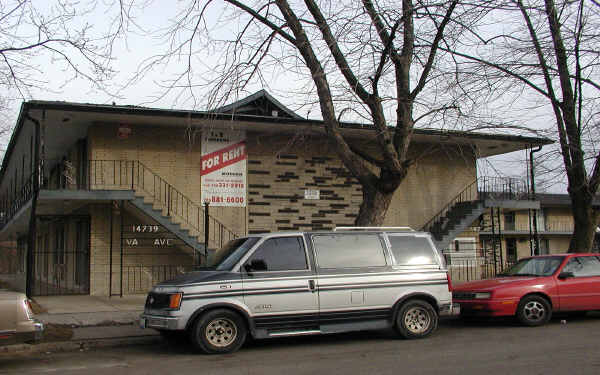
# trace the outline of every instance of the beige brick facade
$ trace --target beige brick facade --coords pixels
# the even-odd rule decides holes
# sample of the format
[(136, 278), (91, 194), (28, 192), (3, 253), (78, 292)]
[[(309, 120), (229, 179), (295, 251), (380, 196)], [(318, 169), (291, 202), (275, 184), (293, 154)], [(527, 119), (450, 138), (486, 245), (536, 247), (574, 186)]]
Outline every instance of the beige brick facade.
[[(362, 190), (360, 185), (345, 168), (326, 140), (314, 141), (308, 145), (296, 144), (291, 151), (287, 139), (278, 136), (260, 140), (257, 136), (248, 138), (248, 191), (249, 233), (279, 230), (313, 230), (353, 224), (362, 200)], [(385, 226), (409, 226), (418, 229), (436, 214), (455, 196), (476, 179), (475, 157), (471, 154), (452, 148), (434, 149), (416, 146), (410, 152), (416, 160), (405, 179), (398, 189), (389, 208), (385, 222)], [(320, 200), (305, 199), (305, 190), (319, 190)]]
[[(239, 234), (281, 230), (311, 230), (353, 224), (362, 200), (361, 186), (347, 171), (326, 140), (320, 137), (291, 145), (289, 137), (249, 132), (247, 136), (248, 159), (247, 164), (247, 208), (210, 207), (210, 214)], [(116, 138), (118, 124), (97, 123), (90, 127), (88, 138), (88, 150), (90, 161), (101, 161), (95, 171), (90, 171), (91, 178), (97, 181), (109, 181), (115, 173), (110, 161), (119, 160), (138, 161), (200, 206), (200, 136), (190, 137), (185, 129), (174, 130), (162, 127), (132, 126), (132, 132), (126, 140)], [(475, 158), (472, 153), (456, 148), (434, 148), (430, 145), (416, 145), (410, 150), (415, 162), (395, 196), (388, 212), (385, 225), (420, 227), (476, 177)], [(110, 218), (112, 209), (113, 220), (112, 261), (112, 294), (120, 292), (121, 253), (120, 211), (106, 204), (90, 206), (91, 219), (90, 294), (106, 296), (109, 292), (110, 246)], [(172, 256), (166, 256), (163, 249), (131, 247), (124, 244), (123, 279), (124, 284), (152, 285), (152, 271), (163, 266), (192, 264), (194, 260), (185, 249), (166, 249)], [(319, 199), (304, 199), (305, 190), (319, 190)], [(117, 174), (126, 182), (133, 171), (120, 170), (129, 167), (121, 167)], [(125, 221), (140, 221), (126, 212)], [(377, 154), (371, 144), (362, 146)], [(116, 189), (108, 184), (97, 188)], [(136, 208), (130, 207), (127, 212), (134, 212)]]

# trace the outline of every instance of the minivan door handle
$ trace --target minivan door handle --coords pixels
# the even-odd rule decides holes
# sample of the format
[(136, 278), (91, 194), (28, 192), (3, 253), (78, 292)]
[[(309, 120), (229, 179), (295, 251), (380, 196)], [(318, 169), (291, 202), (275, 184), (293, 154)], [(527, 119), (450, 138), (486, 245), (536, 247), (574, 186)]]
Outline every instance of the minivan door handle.
[(315, 282), (314, 280), (310, 280), (308, 281), (309, 287), (309, 288), (313, 294), (316, 290)]

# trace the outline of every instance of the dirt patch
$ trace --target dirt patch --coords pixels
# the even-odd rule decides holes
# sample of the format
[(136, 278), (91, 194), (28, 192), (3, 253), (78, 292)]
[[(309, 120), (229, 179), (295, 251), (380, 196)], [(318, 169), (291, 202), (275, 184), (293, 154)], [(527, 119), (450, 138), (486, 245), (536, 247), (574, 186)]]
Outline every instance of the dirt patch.
[(71, 339), (73, 335), (73, 330), (69, 325), (46, 324), (43, 337), (40, 343), (47, 342), (63, 341), (67, 341)]

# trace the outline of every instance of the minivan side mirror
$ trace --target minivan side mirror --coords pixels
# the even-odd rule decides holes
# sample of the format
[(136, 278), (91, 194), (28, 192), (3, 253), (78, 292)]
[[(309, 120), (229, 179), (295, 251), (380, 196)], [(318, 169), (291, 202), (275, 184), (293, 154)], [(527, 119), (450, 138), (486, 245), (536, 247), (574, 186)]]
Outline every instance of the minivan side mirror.
[(255, 272), (266, 271), (268, 270), (267, 265), (265, 261), (261, 259), (254, 259), (244, 265), (244, 268), (247, 273)]
[(563, 280), (565, 279), (574, 277), (574, 276), (573, 272), (562, 272), (558, 275), (558, 279), (562, 279)]

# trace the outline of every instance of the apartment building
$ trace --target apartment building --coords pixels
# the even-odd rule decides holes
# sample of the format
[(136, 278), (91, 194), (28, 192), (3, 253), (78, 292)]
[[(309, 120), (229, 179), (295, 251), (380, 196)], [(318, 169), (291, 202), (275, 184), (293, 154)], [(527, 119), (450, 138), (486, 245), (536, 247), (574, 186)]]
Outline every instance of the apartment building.
[[(23, 103), (0, 172), (0, 242), (15, 244), (1, 256), (18, 258), (0, 280), (32, 295), (88, 294), (104, 296), (143, 293), (153, 284), (206, 264), (216, 250), (231, 238), (259, 232), (283, 230), (318, 230), (353, 224), (362, 200), (362, 189), (333, 152), (324, 132), (322, 121), (302, 118), (263, 90), (227, 106), (210, 111), (169, 110), (132, 106), (33, 101)], [(485, 207), (519, 200), (524, 207), (539, 207), (530, 198), (512, 189), (503, 201), (478, 199), (477, 159), (549, 144), (549, 139), (428, 129), (416, 129), (409, 152), (415, 163), (394, 197), (384, 225), (409, 227), (434, 231), (439, 246), (443, 246), (473, 222)], [(378, 156), (373, 126), (366, 124), (343, 123), (342, 134), (354, 146)], [(472, 210), (456, 198), (473, 191), (470, 199), (479, 201)], [(486, 191), (502, 192), (505, 181), (495, 181)], [(447, 216), (461, 219), (449, 226)]]

